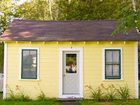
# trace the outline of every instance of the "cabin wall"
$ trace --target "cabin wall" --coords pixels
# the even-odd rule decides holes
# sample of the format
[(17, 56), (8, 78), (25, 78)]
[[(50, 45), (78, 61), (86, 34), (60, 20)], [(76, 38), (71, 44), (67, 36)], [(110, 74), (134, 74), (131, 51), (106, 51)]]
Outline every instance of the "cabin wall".
[[(8, 97), (9, 94), (11, 89), (15, 94), (22, 93), (29, 96), (35, 100), (42, 90), (46, 95), (48, 97), (53, 97), (58, 98), (59, 96), (59, 72), (60, 52), (60, 48), (82, 48), (83, 50), (83, 96), (84, 98), (88, 98), (90, 97), (90, 93), (87, 87), (88, 86), (92, 86), (92, 88), (96, 88), (102, 84), (105, 86), (107, 86), (113, 83), (116, 87), (121, 86), (127, 85), (129, 87), (131, 94), (132, 97), (136, 97), (137, 91), (136, 78), (137, 80), (136, 73), (137, 66), (136, 63), (136, 52), (137, 42), (124, 41), (120, 41), (110, 42), (105, 41), (103, 42), (71, 42), (73, 43), (67, 42), (7, 42), (7, 53), (6, 76), (6, 89), (4, 93)], [(103, 49), (106, 48), (121, 48), (122, 50), (122, 79), (120, 80), (104, 80), (103, 77), (103, 70), (104, 66), (103, 61)], [(38, 48), (39, 50), (39, 79), (37, 80), (21, 80), (20, 77), (20, 69), (21, 71), (20, 64), (21, 66), (20, 52), (21, 48)]]

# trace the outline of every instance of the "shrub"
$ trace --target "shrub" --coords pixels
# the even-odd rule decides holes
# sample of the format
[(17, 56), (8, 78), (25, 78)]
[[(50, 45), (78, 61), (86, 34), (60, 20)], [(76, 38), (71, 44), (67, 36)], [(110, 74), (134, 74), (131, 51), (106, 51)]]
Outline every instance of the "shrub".
[(112, 100), (116, 99), (116, 91), (112, 90), (106, 94), (106, 97), (107, 101), (114, 101)]
[(91, 98), (95, 100), (96, 101), (101, 101), (103, 98), (103, 93), (100, 87), (96, 88), (98, 89), (94, 89), (90, 86), (88, 86), (89, 89), (91, 93)]
[(40, 94), (37, 98), (37, 100), (42, 101), (46, 101), (47, 99), (47, 98), (44, 92), (42, 90)]
[(7, 99), (6, 97), (6, 100), (12, 101), (10, 100), (15, 101), (31, 101), (30, 97), (26, 95), (22, 94), (18, 95), (16, 95), (11, 97), (10, 95)]
[(29, 96), (22, 93), (19, 93), (21, 94), (17, 95), (16, 99), (20, 101), (30, 101), (31, 100)]
[(117, 94), (115, 86), (113, 84), (109, 85), (106, 87), (105, 88), (103, 84), (101, 85), (104, 90), (105, 94), (104, 98), (108, 101), (112, 101), (117, 98), (116, 97)]
[(116, 89), (118, 94), (120, 98), (121, 99), (126, 101), (126, 100), (130, 98), (130, 92), (128, 86), (121, 87), (121, 86), (117, 89)]
[(22, 93), (24, 92), (22, 92), (18, 94), (14, 94), (14, 93), (10, 88), (9, 91), (9, 97), (5, 99), (8, 100), (21, 101), (30, 101), (31, 100), (29, 96), (24, 94)]
[(91, 86), (87, 86), (89, 90), (91, 93), (91, 98), (95, 100), (96, 101), (102, 101), (100, 100), (105, 101), (105, 100), (108, 101), (113, 101), (115, 99), (121, 99), (125, 101), (130, 98), (130, 93), (129, 89), (127, 85), (125, 86), (120, 86), (117, 88), (112, 84), (107, 86), (106, 88), (102, 83), (97, 89), (93, 89)]
[(16, 97), (14, 93), (10, 88), (9, 91), (9, 97), (5, 100), (16, 100)]

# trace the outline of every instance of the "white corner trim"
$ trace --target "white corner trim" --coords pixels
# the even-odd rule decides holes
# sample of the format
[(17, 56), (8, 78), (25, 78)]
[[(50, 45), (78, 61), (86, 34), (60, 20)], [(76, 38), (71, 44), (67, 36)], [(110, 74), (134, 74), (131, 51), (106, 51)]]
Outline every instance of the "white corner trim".
[[(71, 97), (76, 98), (83, 98), (83, 49), (81, 48), (60, 48), (59, 51), (59, 98), (67, 98)], [(65, 51), (78, 51), (79, 53), (79, 72), (80, 76), (79, 74), (80, 81), (79, 86), (80, 84), (79, 88), (80, 86), (80, 95), (63, 95), (62, 93), (63, 89), (62, 91), (63, 87), (62, 89), (63, 82), (62, 78), (63, 79), (62, 75), (63, 69), (63, 52)]]
[(139, 90), (138, 86), (139, 88), (138, 77), (138, 42), (136, 42), (135, 51), (135, 94), (136, 96), (134, 97), (138, 99), (139, 97)]
[(6, 84), (7, 72), (7, 43), (4, 43), (4, 74), (3, 87), (3, 98), (4, 100), (7, 96), (7, 90), (6, 92), (7, 89), (7, 85), (6, 87), (7, 82)]
[(59, 49), (59, 98), (63, 97), (62, 96), (62, 71), (63, 65), (62, 67), (63, 62), (62, 64), (63, 58), (62, 59), (63, 50), (61, 49)]
[(102, 80), (105, 80), (105, 48), (103, 48), (102, 53)]
[[(105, 81), (103, 80), (108, 81), (109, 80), (110, 81), (123, 80), (123, 71), (122, 64), (123, 60), (122, 62), (123, 55), (122, 48), (115, 48), (117, 47), (111, 48), (113, 47), (109, 48), (111, 47), (109, 47), (103, 48), (103, 49), (102, 53), (103, 51), (102, 56), (102, 64), (103, 62), (102, 66), (103, 64), (102, 75), (102, 80)], [(108, 49), (112, 50), (115, 49), (113, 50), (117, 49), (121, 51), (121, 79), (105, 79), (105, 50), (109, 50)]]
[[(22, 47), (24, 48), (20, 48), (19, 55), (19, 60), (20, 64), (19, 69), (19, 80), (26, 80), (30, 81), (35, 80), (35, 81), (40, 79), (40, 66), (39, 68), (40, 64), (39, 65), (40, 61), (39, 56), (40, 51), (39, 53), (39, 48), (29, 47)], [(22, 63), (21, 65), (22, 60), (21, 62), (22, 58), (22, 50), (26, 49), (24, 50), (29, 49), (37, 50), (37, 79), (22, 79), (21, 76), (21, 71)]]

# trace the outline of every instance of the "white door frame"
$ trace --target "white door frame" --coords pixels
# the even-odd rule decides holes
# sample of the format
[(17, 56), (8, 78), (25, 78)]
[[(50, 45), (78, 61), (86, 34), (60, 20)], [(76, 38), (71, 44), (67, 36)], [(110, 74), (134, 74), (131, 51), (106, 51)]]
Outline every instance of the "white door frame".
[[(59, 51), (59, 98), (83, 98), (83, 49), (81, 48), (60, 48)], [(66, 51), (78, 51), (79, 53), (79, 86), (80, 94), (78, 95), (63, 95), (63, 79), (62, 75), (63, 71), (63, 52)]]

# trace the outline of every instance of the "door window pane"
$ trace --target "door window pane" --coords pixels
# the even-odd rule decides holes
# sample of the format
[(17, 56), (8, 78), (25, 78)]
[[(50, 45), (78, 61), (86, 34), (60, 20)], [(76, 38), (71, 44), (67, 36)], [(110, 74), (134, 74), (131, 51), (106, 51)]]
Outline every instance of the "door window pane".
[(24, 50), (22, 50), (22, 70), (21, 74), (22, 72), (21, 77), (23, 79), (37, 79), (37, 50), (32, 50), (28, 49), (30, 50), (26, 49)]
[(66, 54), (66, 73), (77, 73), (77, 54)]

